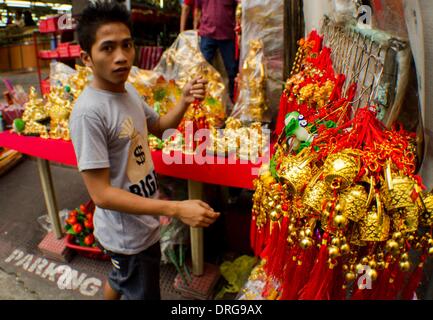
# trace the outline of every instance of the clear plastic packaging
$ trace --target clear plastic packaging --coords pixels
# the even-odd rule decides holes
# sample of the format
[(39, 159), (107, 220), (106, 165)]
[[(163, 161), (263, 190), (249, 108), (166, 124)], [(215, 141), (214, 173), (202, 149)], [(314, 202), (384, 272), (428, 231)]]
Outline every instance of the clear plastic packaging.
[(249, 48), (251, 40), (260, 40), (263, 44), (263, 54), (267, 80), (266, 81), (266, 95), (268, 98), (268, 104), (271, 111), (264, 115), (263, 121), (270, 122), (272, 118), (278, 111), (279, 100), (282, 92), (283, 83), (284, 51), (284, 1), (266, 0), (242, 0), (242, 21), (241, 25), (242, 31), (241, 42), (240, 63), (241, 67), (249, 54)]
[(254, 40), (250, 40), (248, 54), (245, 59), (240, 70), (238, 83), (239, 89), (239, 94), (231, 116), (231, 117), (239, 119), (243, 122), (263, 122), (266, 114), (269, 108), (267, 103), (266, 94), (266, 77), (263, 45), (262, 41), (253, 39)]

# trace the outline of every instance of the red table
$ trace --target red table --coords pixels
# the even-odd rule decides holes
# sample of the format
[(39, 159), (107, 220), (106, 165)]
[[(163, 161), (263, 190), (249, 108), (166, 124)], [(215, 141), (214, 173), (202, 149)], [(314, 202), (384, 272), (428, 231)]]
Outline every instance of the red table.
[[(253, 189), (252, 182), (261, 165), (233, 159), (214, 157), (207, 157), (204, 165), (186, 163), (167, 165), (163, 158), (167, 156), (161, 151), (153, 151), (152, 156), (156, 172), (159, 174), (188, 180), (189, 199), (202, 199), (202, 183), (215, 184), (224, 186)], [(0, 136), (0, 146), (18, 151), (24, 154), (36, 157), (43, 190), (48, 212), (52, 220), (55, 233), (59, 239), (63, 236), (58, 214), (57, 205), (49, 165), (49, 161), (75, 166), (77, 165), (75, 153), (71, 142), (60, 140), (44, 139), (37, 137), (22, 136), (9, 132), (2, 132)], [(191, 240), (193, 267), (194, 275), (203, 275), (203, 230), (199, 228), (191, 228)]]

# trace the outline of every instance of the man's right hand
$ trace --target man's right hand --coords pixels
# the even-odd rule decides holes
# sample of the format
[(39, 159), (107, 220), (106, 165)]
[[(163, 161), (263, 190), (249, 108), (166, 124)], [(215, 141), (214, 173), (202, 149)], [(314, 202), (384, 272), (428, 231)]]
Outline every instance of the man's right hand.
[(174, 202), (174, 216), (179, 219), (184, 223), (192, 227), (208, 227), (215, 222), (220, 215), (220, 213), (215, 212), (209, 205), (202, 201), (198, 200), (188, 200), (186, 201)]

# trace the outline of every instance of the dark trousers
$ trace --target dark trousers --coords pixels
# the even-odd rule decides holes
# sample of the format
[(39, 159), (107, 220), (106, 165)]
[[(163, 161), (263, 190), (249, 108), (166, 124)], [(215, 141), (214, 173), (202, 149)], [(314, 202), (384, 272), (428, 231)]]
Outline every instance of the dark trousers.
[(230, 97), (233, 102), (234, 92), (234, 84), (238, 69), (238, 63), (235, 58), (235, 40), (216, 40), (211, 38), (205, 37), (201, 37), (200, 48), (202, 53), (207, 61), (211, 63), (215, 56), (217, 49), (219, 49), (228, 75), (229, 81), (229, 91)]

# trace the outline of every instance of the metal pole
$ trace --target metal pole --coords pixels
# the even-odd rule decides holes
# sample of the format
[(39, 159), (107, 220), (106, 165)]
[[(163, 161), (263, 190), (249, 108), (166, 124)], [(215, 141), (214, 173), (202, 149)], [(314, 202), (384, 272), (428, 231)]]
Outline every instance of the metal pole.
[(63, 237), (63, 234), (60, 222), (55, 194), (52, 179), (50, 170), (49, 161), (43, 159), (37, 158), (38, 171), (39, 171), (42, 187), (46, 205), (53, 229), (54, 233), (59, 240)]
[[(190, 227), (191, 248), (192, 258), (192, 264), (193, 274), (196, 276), (202, 276), (204, 272), (203, 237), (203, 229)], [(188, 194), (190, 200), (201, 200), (203, 193), (203, 184), (195, 181), (188, 180)]]

